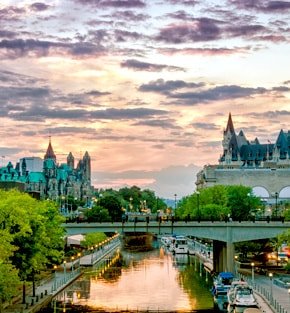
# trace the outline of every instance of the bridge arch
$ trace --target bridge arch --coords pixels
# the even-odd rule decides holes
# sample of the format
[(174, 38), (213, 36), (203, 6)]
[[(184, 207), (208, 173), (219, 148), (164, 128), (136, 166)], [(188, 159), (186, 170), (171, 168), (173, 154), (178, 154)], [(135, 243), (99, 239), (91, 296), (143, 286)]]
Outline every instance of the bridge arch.
[(287, 200), (287, 197), (290, 201), (290, 186), (286, 186), (282, 188), (279, 194), (279, 197), (282, 198), (286, 198)]
[(254, 195), (261, 198), (269, 198), (270, 196), (270, 194), (268, 190), (263, 186), (254, 186), (252, 189)]

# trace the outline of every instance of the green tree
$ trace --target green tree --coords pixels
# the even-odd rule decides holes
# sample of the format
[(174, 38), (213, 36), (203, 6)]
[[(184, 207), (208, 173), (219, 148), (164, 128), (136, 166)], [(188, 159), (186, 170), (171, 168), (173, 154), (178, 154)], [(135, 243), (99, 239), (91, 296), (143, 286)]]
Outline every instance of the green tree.
[[(53, 262), (57, 262), (61, 260), (63, 253), (64, 239), (63, 241), (64, 231), (61, 225), (63, 219), (59, 214), (55, 203), (48, 201), (39, 201), (24, 193), (14, 190), (8, 191), (0, 191), (0, 225), (2, 225), (2, 233), (5, 239), (3, 242), (7, 249), (5, 256), (4, 263), (9, 260), (18, 271), (19, 278), (23, 281), (23, 293), (24, 297), (23, 301), (25, 302), (25, 280), (33, 280), (35, 271), (45, 268)], [(1, 243), (2, 248), (0, 250), (4, 250)]]
[(121, 202), (116, 195), (105, 195), (100, 199), (99, 204), (102, 207), (108, 210), (110, 216), (113, 222), (114, 221), (120, 221), (122, 216), (122, 209)]
[(231, 217), (235, 220), (248, 220), (252, 218), (257, 210), (258, 207), (261, 206), (261, 200), (257, 197), (252, 194), (251, 187), (248, 187), (240, 185), (235, 185), (231, 186), (227, 186), (228, 201), (227, 205), (230, 210)]
[(1, 259), (0, 262), (0, 312), (4, 311), (3, 310), (3, 303), (10, 300), (11, 298), (17, 294), (20, 283), (17, 270), (13, 265), (8, 263), (4, 263)]
[(111, 217), (109, 213), (108, 209), (105, 208), (99, 205), (95, 205), (90, 209), (86, 210), (84, 213), (86, 217), (89, 222), (106, 222), (111, 221)]
[(86, 234), (84, 239), (85, 240), (81, 241), (81, 245), (85, 247), (86, 248), (94, 247), (96, 245), (104, 241), (107, 237), (104, 233), (100, 233), (98, 232), (96, 233), (90, 233)]

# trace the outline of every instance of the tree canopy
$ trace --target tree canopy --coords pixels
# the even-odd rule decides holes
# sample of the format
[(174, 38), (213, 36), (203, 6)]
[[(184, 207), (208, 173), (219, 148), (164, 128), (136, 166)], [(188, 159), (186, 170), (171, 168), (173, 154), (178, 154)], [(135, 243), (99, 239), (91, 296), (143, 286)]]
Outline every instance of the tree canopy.
[(248, 220), (256, 211), (262, 205), (260, 199), (252, 194), (250, 187), (242, 186), (233, 186), (215, 185), (215, 186), (206, 188), (196, 192), (189, 196), (185, 197), (179, 201), (176, 213), (178, 217), (183, 219), (188, 218), (193, 219), (216, 220), (224, 220), (228, 217), (230, 217), (234, 220)]
[[(64, 235), (64, 230), (61, 225), (63, 220), (55, 203), (51, 201), (38, 201), (27, 194), (14, 190), (5, 191), (0, 189), (0, 234), (1, 238), (0, 249), (0, 286), (1, 302), (9, 300), (15, 293), (20, 282), (30, 279), (33, 272), (46, 268), (47, 265), (60, 262), (63, 257)], [(6, 283), (12, 280), (11, 286)]]

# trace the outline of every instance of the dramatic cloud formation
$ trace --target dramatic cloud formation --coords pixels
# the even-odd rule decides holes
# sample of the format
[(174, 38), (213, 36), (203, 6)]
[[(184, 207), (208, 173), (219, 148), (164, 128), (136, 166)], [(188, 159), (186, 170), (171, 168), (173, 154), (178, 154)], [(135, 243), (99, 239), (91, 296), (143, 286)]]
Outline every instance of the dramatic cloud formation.
[(228, 115), (231, 111), (236, 130), (243, 129), (248, 140), (258, 137), (261, 142), (276, 139), (280, 129), (289, 130), (290, 101), (290, 76), (289, 72), (290, 38), (290, 1), (246, 0), (199, 1), (195, 0), (100, 0), (24, 1), (2, 0), (0, 6), (0, 100), (1, 142), (0, 146), (1, 166), (11, 161), (15, 164), (21, 157), (36, 156), (43, 157), (50, 137), (59, 162), (65, 162), (66, 155), (71, 151), (77, 159), (85, 151), (89, 151), (92, 159), (93, 183), (96, 188), (105, 187), (118, 188), (122, 186), (136, 184), (143, 188), (153, 188), (160, 197), (172, 198), (175, 193), (180, 197), (193, 192), (196, 173), (205, 164), (217, 162), (222, 148), (221, 142)]

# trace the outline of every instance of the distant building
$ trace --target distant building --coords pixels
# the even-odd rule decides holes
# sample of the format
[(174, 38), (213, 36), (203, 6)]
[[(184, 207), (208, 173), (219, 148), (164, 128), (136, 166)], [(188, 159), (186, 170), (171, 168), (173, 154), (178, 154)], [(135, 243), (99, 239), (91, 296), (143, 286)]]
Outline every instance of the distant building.
[(19, 186), (22, 186), (18, 188), (32, 194), (36, 197), (42, 199), (47, 199), (45, 198), (56, 200), (69, 196), (80, 199), (87, 199), (91, 197), (93, 189), (91, 185), (91, 161), (88, 152), (85, 153), (83, 157), (78, 163), (76, 167), (74, 158), (71, 152), (68, 154), (66, 163), (58, 164), (54, 151), (51, 144), (51, 140), (49, 140), (48, 147), (43, 159), (36, 157), (26, 157), (21, 159), (14, 168), (10, 161), (6, 166), (0, 167), (0, 188), (6, 189)]
[(223, 151), (216, 165), (206, 165), (197, 175), (196, 185), (198, 189), (204, 188), (216, 185), (240, 185), (249, 186), (256, 190), (260, 190), (266, 198), (283, 198), (288, 194), (287, 198), (290, 198), (290, 131), (286, 132), (281, 130), (274, 144), (269, 142), (261, 144), (257, 138), (253, 141), (249, 141), (242, 130), (236, 135), (231, 114), (229, 114), (227, 125), (223, 133), (223, 138), (222, 143)]

